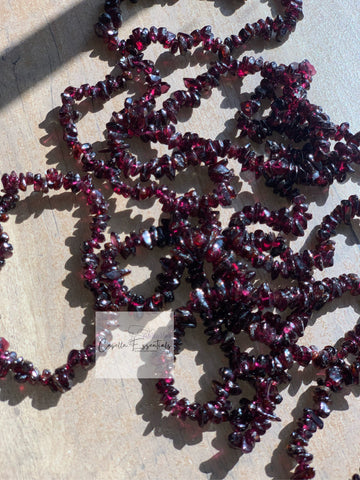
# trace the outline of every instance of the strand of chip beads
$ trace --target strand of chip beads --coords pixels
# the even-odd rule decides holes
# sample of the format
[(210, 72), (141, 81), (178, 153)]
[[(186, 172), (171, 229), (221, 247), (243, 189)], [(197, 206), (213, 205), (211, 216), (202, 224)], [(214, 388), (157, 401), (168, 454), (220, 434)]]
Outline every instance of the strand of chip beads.
[[(87, 175), (81, 177), (78, 173), (69, 172), (64, 174), (55, 169), (48, 169), (45, 175), (38, 174), (13, 172), (1, 176), (5, 194), (0, 197), (0, 222), (6, 222), (9, 217), (9, 211), (15, 208), (18, 201), (20, 192), (25, 192), (28, 187), (32, 187), (34, 191), (43, 194), (53, 190), (58, 191), (62, 189), (66, 191), (70, 190), (74, 194), (84, 195), (89, 209), (89, 225), (91, 236), (88, 242), (90, 249), (99, 249), (105, 237), (100, 233), (110, 218), (108, 214), (108, 205), (100, 191), (96, 190), (93, 184), (91, 176)], [(96, 352), (95, 341), (84, 348), (79, 350), (74, 349), (69, 352), (66, 364), (55, 369), (53, 373), (47, 369), (40, 371), (32, 362), (25, 360), (15, 352), (9, 350), (9, 342), (2, 337), (0, 341), (0, 378), (6, 377), (11, 371), (16, 381), (20, 383), (28, 382), (34, 385), (41, 385), (49, 387), (52, 391), (63, 393), (71, 389), (75, 373), (74, 367), (80, 366), (86, 370), (94, 365)], [(4, 265), (6, 260), (12, 255), (12, 247), (9, 241), (9, 237), (4, 231), (0, 224), (0, 268)], [(83, 262), (87, 260), (83, 257)]]
[(123, 54), (128, 51), (130, 47), (132, 51), (141, 52), (144, 45), (158, 41), (174, 54), (178, 52), (184, 56), (189, 49), (197, 46), (203, 41), (203, 49), (219, 52), (226, 50), (232, 51), (239, 48), (243, 48), (252, 40), (258, 38), (268, 42), (272, 40), (279, 42), (283, 41), (287, 35), (295, 30), (296, 24), (302, 17), (303, 13), (302, 8), (303, 4), (302, 0), (282, 0), (278, 2), (284, 9), (283, 15), (278, 15), (274, 18), (260, 19), (252, 24), (248, 23), (237, 33), (226, 37), (223, 43), (210, 32), (208, 25), (201, 30), (197, 29), (190, 34), (180, 32), (176, 35), (168, 31), (165, 27), (145, 29), (136, 29), (136, 35), (133, 43), (118, 38), (118, 30), (122, 25), (123, 19), (120, 7), (122, 0), (106, 0), (104, 4), (105, 12), (101, 14), (94, 28), (97, 35), (102, 38), (109, 49)]
[[(287, 449), (288, 454), (298, 463), (291, 479), (308, 479), (316, 477), (314, 468), (309, 465), (313, 459), (313, 455), (307, 451), (307, 447), (311, 438), (316, 431), (323, 428), (323, 419), (327, 418), (330, 414), (331, 394), (339, 392), (346, 386), (356, 385), (359, 384), (360, 372), (360, 325), (356, 325), (355, 328), (346, 333), (343, 340), (338, 348), (331, 346), (326, 346), (321, 350), (313, 349), (312, 364), (317, 370), (321, 370), (324, 377), (317, 380), (318, 386), (314, 389), (313, 396), (314, 406), (311, 408), (304, 408), (302, 417), (298, 420), (296, 430), (291, 434), (289, 443)], [(356, 356), (352, 362), (346, 361), (349, 355)]]
[[(126, 100), (124, 109), (114, 114), (107, 126), (107, 145), (104, 150), (110, 157), (106, 160), (97, 158), (90, 143), (80, 143), (75, 124), (79, 117), (75, 104), (76, 99), (101, 96), (107, 100), (121, 82), (112, 77), (105, 88), (105, 95), (97, 84), (93, 86), (68, 87), (62, 96), (63, 104), (60, 110), (61, 122), (64, 128), (64, 138), (71, 150), (75, 159), (81, 161), (84, 170), (93, 171), (97, 177), (107, 179), (117, 193), (139, 199), (161, 195), (162, 187), (154, 188), (154, 184), (132, 187), (122, 180), (139, 177), (141, 182), (146, 182), (153, 175), (157, 180), (166, 174), (172, 180), (177, 173), (190, 165), (206, 164), (209, 176), (216, 186), (212, 194), (214, 199), (226, 197), (228, 203), (233, 195), (230, 184), (235, 173), (227, 168), (228, 159), (235, 159), (241, 164), (241, 171), (253, 170), (256, 177), (264, 176), (266, 182), (275, 192), (292, 198), (298, 194), (298, 190), (293, 188), (295, 184), (327, 186), (335, 180), (344, 181), (348, 172), (352, 173), (351, 162), (359, 163), (360, 159), (358, 134), (350, 134), (347, 124), (333, 125), (320, 108), (304, 99), (300, 102), (298, 96), (300, 90), (304, 95), (314, 72), (312, 66), (306, 61), (288, 66), (257, 62), (244, 58), (237, 70), (243, 75), (260, 71), (264, 78), (259, 89), (254, 94), (258, 99), (271, 97), (276, 87), (282, 86), (287, 95), (285, 105), (290, 103), (291, 107), (278, 107), (283, 99), (274, 95), (271, 115), (266, 119), (260, 121), (269, 136), (276, 125), (289, 125), (290, 130), (282, 129), (291, 140), (291, 125), (306, 124), (304, 128), (309, 140), (301, 150), (268, 141), (266, 147), (268, 159), (256, 154), (249, 146), (243, 147), (235, 146), (229, 141), (211, 141), (189, 133), (182, 135), (175, 130), (176, 114), (182, 106), (198, 106), (202, 89), (200, 80), (194, 79), (199, 87), (189, 86), (189, 91), (179, 91), (163, 103), (163, 108), (157, 112), (153, 111), (156, 96), (170, 87), (157, 75), (154, 83), (148, 84), (152, 94), (146, 94), (137, 100)], [(135, 136), (145, 141), (159, 142), (168, 145), (173, 151), (171, 156), (167, 155), (141, 163), (129, 150), (126, 140)], [(129, 77), (129, 64), (143, 71), (150, 67), (147, 61), (125, 59), (123, 77)], [(252, 138), (251, 127), (243, 125), (241, 132)], [(330, 140), (337, 140), (334, 150), (330, 151)], [(311, 117), (311, 124), (307, 120), (304, 111)], [(288, 88), (289, 82), (296, 86)], [(342, 137), (346, 139), (346, 143), (341, 142)], [(242, 106), (243, 111), (249, 106)]]

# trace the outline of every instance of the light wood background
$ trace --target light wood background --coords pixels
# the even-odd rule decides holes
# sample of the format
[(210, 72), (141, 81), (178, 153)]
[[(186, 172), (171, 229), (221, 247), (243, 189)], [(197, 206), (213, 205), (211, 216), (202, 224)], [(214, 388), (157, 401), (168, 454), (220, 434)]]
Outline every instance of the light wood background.
[[(309, 404), (308, 388), (313, 372), (295, 372), (293, 383), (283, 392), (284, 400), (277, 410), (282, 422), (273, 426), (251, 455), (241, 456), (226, 445), (229, 426), (202, 430), (190, 422), (182, 423), (161, 414), (151, 382), (135, 380), (98, 380), (93, 370), (66, 395), (60, 396), (40, 388), (22, 387), (10, 380), (0, 381), (0, 469), (8, 478), (21, 479), (172, 479), (287, 479), (292, 465), (285, 452), (286, 442), (303, 407)], [(31, 2), (0, 0), (0, 173), (15, 171), (43, 172), (48, 168), (77, 169), (62, 142), (56, 114), (61, 92), (69, 85), (93, 84), (113, 69), (116, 58), (110, 55), (93, 33), (92, 27), (102, 7), (101, 0), (35, 0)], [(69, 349), (81, 346), (93, 327), (92, 296), (83, 288), (78, 274), (80, 265), (79, 244), (88, 234), (86, 209), (68, 193), (52, 194), (41, 197), (37, 195), (24, 196), (5, 228), (11, 237), (15, 253), (1, 273), (0, 333), (11, 342), (11, 347), (41, 368), (54, 368), (65, 362)], [(335, 123), (349, 121), (353, 132), (359, 130), (360, 78), (359, 26), (360, 15), (353, 0), (306, 0), (304, 9), (305, 17), (285, 44), (265, 46), (256, 42), (254, 53), (279, 63), (288, 63), (308, 58), (318, 70), (308, 97), (312, 102), (322, 106)], [(165, 25), (169, 30), (190, 32), (209, 23), (220, 37), (237, 32), (246, 23), (276, 12), (275, 2), (249, 0), (245, 3), (232, 0), (180, 0), (174, 3), (144, 1), (136, 5), (125, 3), (122, 36), (127, 37), (135, 26)], [(337, 396), (324, 430), (317, 433), (310, 447), (319, 479), (347, 479), (360, 468), (360, 448), (358, 437), (360, 423), (359, 388)], [(234, 138), (234, 118), (240, 95), (252, 89), (258, 78), (242, 83), (225, 79), (218, 90), (191, 116), (184, 112), (178, 125), (180, 131), (196, 131), (206, 137)], [(203, 399), (209, 389), (208, 378), (214, 378), (219, 361), (208, 347), (195, 334), (190, 337), (176, 367), (177, 384), (190, 399), (202, 387), (196, 398)], [(315, 317), (301, 343), (322, 346), (335, 343), (342, 334), (356, 323), (360, 311), (358, 298), (346, 297)], [(113, 229), (125, 232), (151, 225), (161, 214), (157, 205), (147, 204), (139, 210), (133, 202), (121, 201), (110, 195)], [(323, 276), (360, 271), (359, 222), (354, 220), (352, 227), (339, 231), (335, 263)], [(309, 231), (343, 198), (359, 193), (359, 175), (359, 171), (347, 182), (325, 190), (307, 190), (314, 218)], [(121, 109), (125, 94), (86, 114), (79, 125), (81, 140), (95, 143), (103, 140), (102, 133), (112, 111)], [(163, 52), (157, 62), (173, 89), (182, 88), (181, 77), (193, 77), (203, 70), (207, 59), (173, 58)], [(157, 261), (165, 252), (155, 252), (151, 259), (143, 254), (130, 261), (134, 274), (127, 282), (141, 293), (151, 293), (155, 275), (161, 270)], [(241, 191), (235, 208), (258, 199), (275, 208), (284, 204), (249, 177), (243, 177), (237, 186)], [(180, 175), (175, 184), (178, 191), (184, 191), (192, 185), (201, 189), (203, 177), (200, 171)], [(133, 148), (141, 158), (150, 158), (157, 148), (134, 143)], [(160, 51), (153, 47), (145, 55), (156, 60)], [(220, 212), (225, 222), (233, 208)]]

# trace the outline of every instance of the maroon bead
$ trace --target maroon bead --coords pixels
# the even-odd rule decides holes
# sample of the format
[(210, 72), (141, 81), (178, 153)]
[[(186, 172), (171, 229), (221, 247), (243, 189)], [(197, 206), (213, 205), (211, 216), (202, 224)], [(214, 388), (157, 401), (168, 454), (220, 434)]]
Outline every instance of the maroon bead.
[(5, 338), (1, 337), (0, 337), (0, 352), (4, 352), (8, 350), (9, 348), (9, 343)]

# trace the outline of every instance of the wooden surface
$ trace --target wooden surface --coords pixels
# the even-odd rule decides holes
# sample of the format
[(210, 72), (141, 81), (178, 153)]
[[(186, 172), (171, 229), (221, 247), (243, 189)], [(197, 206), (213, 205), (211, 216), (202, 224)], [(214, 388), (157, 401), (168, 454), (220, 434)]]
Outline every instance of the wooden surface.
[[(13, 381), (0, 381), (1, 470), (8, 478), (21, 479), (175, 479), (287, 479), (291, 464), (285, 453), (286, 440), (309, 397), (307, 390), (313, 372), (294, 372), (294, 381), (283, 393), (284, 399), (277, 411), (283, 422), (274, 425), (251, 455), (241, 456), (226, 446), (229, 426), (201, 430), (191, 423), (182, 423), (162, 415), (151, 382), (134, 380), (98, 380), (92, 371), (66, 395), (60, 396), (27, 385), (22, 389)], [(62, 143), (56, 115), (61, 93), (68, 85), (97, 82), (112, 70), (115, 61), (94, 35), (92, 27), (102, 6), (102, 1), (35, 0), (30, 3), (11, 0), (0, 0), (0, 172), (23, 171), (43, 172), (51, 166), (65, 171), (76, 168)], [(42, 197), (31, 195), (23, 198), (6, 226), (16, 253), (1, 273), (0, 320), (1, 332), (11, 343), (11, 347), (41, 368), (54, 368), (64, 363), (69, 349), (81, 346), (93, 327), (92, 296), (83, 288), (78, 274), (80, 263), (79, 244), (87, 235), (86, 209), (69, 194), (52, 194)], [(318, 69), (309, 94), (310, 101), (322, 106), (335, 123), (350, 122), (352, 131), (360, 130), (359, 112), (360, 96), (359, 14), (353, 0), (305, 1), (303, 20), (285, 44), (263, 47), (257, 42), (255, 54), (281, 64), (308, 58)], [(174, 31), (190, 32), (209, 23), (220, 37), (237, 32), (245, 23), (276, 12), (272, 2), (251, 0), (244, 3), (233, 0), (181, 0), (176, 3), (144, 2), (137, 5), (124, 4), (124, 25), (120, 33), (125, 37), (137, 26), (163, 25)], [(310, 446), (318, 479), (347, 479), (359, 469), (360, 445), (357, 437), (360, 425), (359, 388), (337, 396), (331, 415)], [(185, 111), (178, 126), (180, 131), (196, 131), (206, 137), (233, 138), (235, 125), (232, 119), (239, 104), (239, 95), (252, 89), (255, 79), (243, 83), (224, 80), (218, 90), (190, 117)], [(186, 343), (187, 350), (180, 355), (176, 371), (177, 383), (190, 398), (202, 387), (196, 398), (202, 399), (208, 390), (207, 379), (215, 377), (219, 359), (214, 356), (211, 348), (201, 345), (201, 352), (197, 354), (198, 341), (196, 335)], [(322, 346), (333, 343), (358, 320), (359, 299), (345, 297), (314, 319), (301, 343)], [(122, 233), (150, 225), (160, 214), (157, 205), (139, 209), (132, 203), (110, 197), (113, 216), (111, 227)], [(354, 221), (351, 227), (338, 233), (335, 266), (324, 274), (330, 276), (345, 272), (359, 272), (359, 221)], [(359, 171), (346, 183), (320, 191), (308, 190), (313, 215), (310, 230), (343, 198), (359, 191)], [(85, 116), (79, 125), (81, 140), (96, 143), (103, 139), (102, 133), (112, 111), (121, 109), (125, 93)], [(157, 63), (172, 88), (182, 88), (181, 77), (193, 77), (204, 69), (205, 60), (172, 57), (163, 53)], [(155, 275), (160, 271), (157, 261), (162, 251), (150, 259), (144, 255), (130, 261), (134, 274), (129, 281), (130, 286), (138, 286), (139, 293), (150, 293)], [(241, 193), (234, 207), (238, 208), (256, 198), (274, 208), (283, 203), (246, 177), (240, 180)], [(203, 176), (185, 173), (176, 182), (177, 191), (184, 191), (192, 185), (201, 188)], [(134, 148), (141, 158), (150, 158), (155, 152), (147, 147), (134, 143)], [(221, 211), (222, 220), (226, 221), (234, 208)], [(159, 50), (152, 48), (147, 56), (156, 60)], [(294, 247), (302, 247), (302, 239)]]

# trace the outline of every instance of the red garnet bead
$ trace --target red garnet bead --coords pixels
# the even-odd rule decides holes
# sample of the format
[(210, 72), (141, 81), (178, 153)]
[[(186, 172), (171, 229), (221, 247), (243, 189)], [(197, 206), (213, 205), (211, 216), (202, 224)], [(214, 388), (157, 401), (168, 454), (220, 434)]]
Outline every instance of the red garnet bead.
[(9, 346), (9, 342), (5, 339), (6, 338), (0, 337), (0, 352), (4, 352), (8, 350)]

